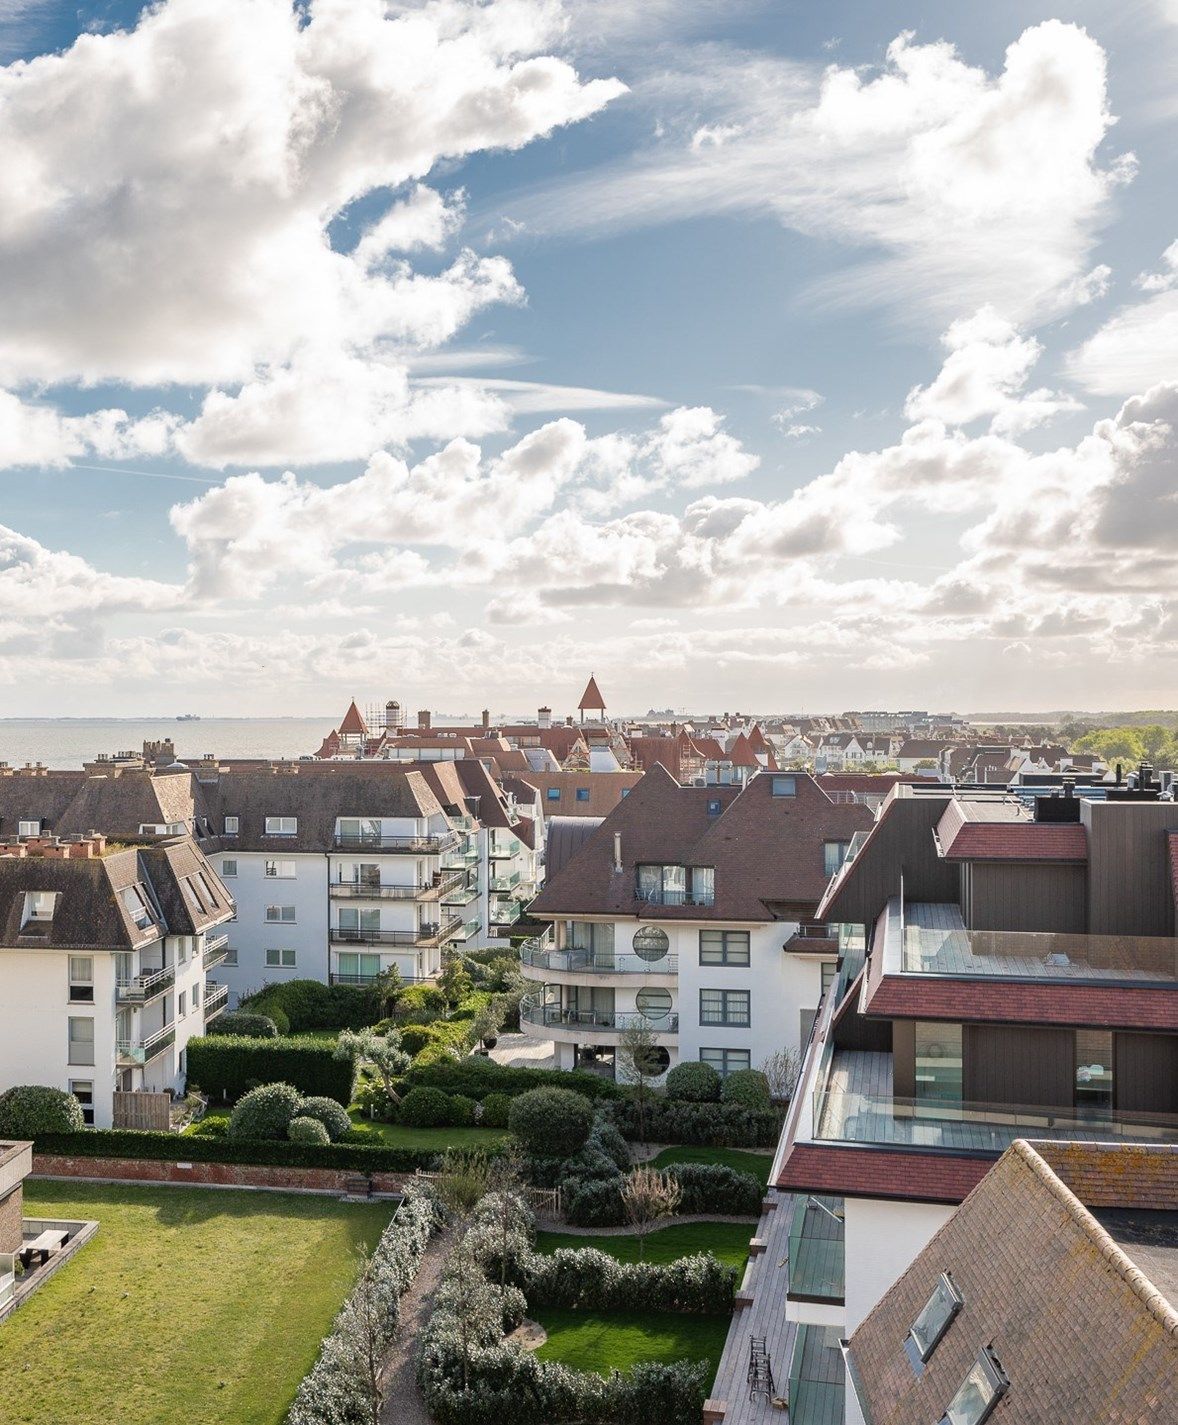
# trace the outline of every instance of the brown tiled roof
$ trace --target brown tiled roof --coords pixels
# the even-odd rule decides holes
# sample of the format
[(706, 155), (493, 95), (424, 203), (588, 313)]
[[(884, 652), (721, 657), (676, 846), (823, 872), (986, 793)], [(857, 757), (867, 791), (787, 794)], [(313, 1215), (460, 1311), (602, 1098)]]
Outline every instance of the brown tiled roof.
[[(752, 778), (746, 788), (681, 786), (661, 765), (650, 769), (561, 873), (548, 881), (531, 907), (535, 915), (614, 914), (654, 918), (762, 921), (812, 911), (826, 883), (823, 849), (824, 840), (846, 840), (871, 823), (871, 814), (861, 806), (834, 806), (810, 776), (796, 775), (797, 796), (772, 797), (772, 778), (763, 774)], [(636, 867), (641, 863), (715, 867), (715, 901), (713, 906), (653, 906), (638, 900)], [(614, 871), (614, 834), (621, 835), (622, 871)]]
[(1164, 1150), (1154, 1145), (1127, 1143), (1106, 1144), (1035, 1141), (1032, 1146), (1061, 1180), (1089, 1208), (1137, 1208), (1178, 1211), (1178, 1147), (1170, 1146)]
[[(1153, 1425), (1178, 1419), (1178, 1311), (1126, 1250), (1029, 1144), (1015, 1143), (853, 1333), (848, 1349), (852, 1375), (870, 1425), (903, 1425), (939, 1419), (984, 1346), (991, 1349), (1009, 1383), (993, 1418), (1008, 1425)], [(918, 1377), (902, 1347), (908, 1330), (927, 1302), (942, 1272), (948, 1272), (963, 1303)], [(1107, 1161), (1103, 1166), (1115, 1178), (1117, 1165)]]
[(955, 798), (946, 808), (938, 824), (936, 833), (941, 855), (948, 860), (1038, 860), (1085, 862), (1088, 854), (1086, 831), (1080, 823), (1035, 822), (1016, 808)]
[[(623, 798), (624, 793), (641, 782), (643, 774), (638, 771), (598, 772), (568, 770), (554, 773), (524, 773), (519, 779), (539, 793), (542, 812), (561, 816), (603, 818), (611, 812)], [(559, 800), (549, 800), (549, 789), (560, 790)], [(577, 799), (577, 790), (588, 790), (588, 800)]]
[(993, 1162), (992, 1157), (975, 1157), (810, 1143), (795, 1143), (788, 1149), (775, 1184), (784, 1191), (826, 1193), (842, 1196), (959, 1204), (979, 1182)]
[(957, 979), (947, 976), (883, 974), (870, 990), (865, 1012), (871, 1017), (1093, 1027), (1172, 1031), (1178, 1030), (1178, 992), (1173, 988), (1139, 988), (1123, 982), (1084, 984), (978, 977)]
[(578, 705), (578, 710), (588, 710), (592, 709), (603, 710), (606, 705), (592, 674)]
[(342, 735), (359, 735), (366, 736), (368, 732), (367, 724), (353, 699), (337, 731)]
[(748, 739), (742, 732), (737, 737), (729, 751), (729, 759), (734, 767), (758, 768), (760, 765)]

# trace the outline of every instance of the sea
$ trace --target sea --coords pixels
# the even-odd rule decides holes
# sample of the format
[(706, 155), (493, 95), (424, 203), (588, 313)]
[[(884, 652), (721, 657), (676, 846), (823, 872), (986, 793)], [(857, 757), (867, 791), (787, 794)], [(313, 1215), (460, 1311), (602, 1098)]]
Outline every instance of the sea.
[(172, 738), (180, 761), (209, 754), (222, 758), (296, 757), (313, 753), (338, 720), (338, 714), (312, 718), (148, 718), (38, 719), (0, 718), (0, 761), (15, 767), (39, 763), (51, 768), (77, 768), (103, 753), (140, 752), (144, 741)]

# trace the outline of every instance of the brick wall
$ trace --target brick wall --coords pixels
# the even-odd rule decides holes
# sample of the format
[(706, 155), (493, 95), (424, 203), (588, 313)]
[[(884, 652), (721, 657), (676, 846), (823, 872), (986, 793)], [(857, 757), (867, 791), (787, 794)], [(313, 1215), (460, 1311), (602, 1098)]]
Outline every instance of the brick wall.
[[(344, 1193), (347, 1183), (364, 1175), (336, 1169), (194, 1162), (82, 1157), (34, 1154), (32, 1175), (46, 1177), (72, 1177), (153, 1183), (163, 1183)], [(369, 1175), (374, 1192), (397, 1193), (408, 1178), (404, 1174), (374, 1173)]]
[(0, 1252), (10, 1253), (18, 1251), (22, 1242), (22, 1187), (18, 1184), (0, 1203)]

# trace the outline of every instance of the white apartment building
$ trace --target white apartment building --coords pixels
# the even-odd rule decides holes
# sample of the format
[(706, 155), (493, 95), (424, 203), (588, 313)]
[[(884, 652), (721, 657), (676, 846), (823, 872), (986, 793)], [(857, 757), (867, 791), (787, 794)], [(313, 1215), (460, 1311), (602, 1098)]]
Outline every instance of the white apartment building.
[(836, 970), (838, 938), (813, 920), (815, 908), (832, 871), (837, 868), (855, 832), (871, 826), (871, 814), (862, 806), (834, 804), (807, 774), (759, 773), (745, 787), (681, 786), (661, 765), (655, 766), (603, 822), (570, 826), (549, 839), (548, 880), (530, 910), (534, 917), (551, 922), (552, 932), (522, 948), (522, 970), (537, 985), (520, 1015), (525, 1032), (554, 1043), (561, 1068), (591, 1061), (617, 1069), (616, 1054), (623, 1030), (637, 1022), (653, 1031), (667, 1069), (686, 1059), (711, 1063), (721, 1074), (757, 1066), (777, 1050), (804, 1047), (824, 987)]
[(207, 978), (227, 955), (226, 925), (233, 913), (233, 898), (191, 838), (174, 837), (127, 847), (109, 847), (101, 835), (64, 841), (31, 833), (0, 845), (0, 1091), (19, 1084), (41, 1084), (73, 1092), (82, 1104), (86, 1122), (98, 1127), (121, 1126), (117, 1094), (183, 1092), (186, 1046), (226, 1005), (228, 988)]

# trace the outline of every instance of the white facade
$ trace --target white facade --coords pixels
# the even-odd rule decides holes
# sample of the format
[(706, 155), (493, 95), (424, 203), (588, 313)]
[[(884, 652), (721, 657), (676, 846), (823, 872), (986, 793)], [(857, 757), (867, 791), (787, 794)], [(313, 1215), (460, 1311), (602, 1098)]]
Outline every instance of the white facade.
[(845, 1336), (849, 1337), (955, 1211), (953, 1206), (921, 1202), (848, 1198), (844, 1200), (845, 1218)]

